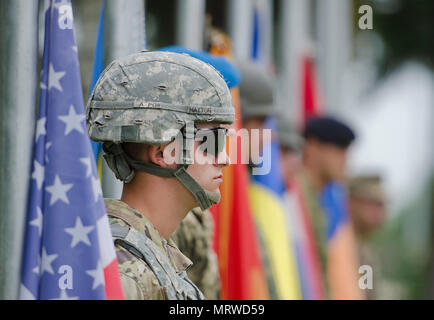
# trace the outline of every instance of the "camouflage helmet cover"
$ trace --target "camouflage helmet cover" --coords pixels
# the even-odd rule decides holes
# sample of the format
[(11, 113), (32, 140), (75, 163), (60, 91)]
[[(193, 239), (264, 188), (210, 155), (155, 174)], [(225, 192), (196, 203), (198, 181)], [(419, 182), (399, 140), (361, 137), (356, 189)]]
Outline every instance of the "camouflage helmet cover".
[(215, 68), (199, 60), (188, 55), (169, 52), (160, 52), (145, 51), (113, 61), (105, 70), (98, 81), (87, 104), (87, 124), (90, 138), (96, 141), (127, 142), (135, 142), (156, 145), (166, 144), (174, 139), (178, 130), (184, 127), (186, 123), (191, 122), (198, 123), (203, 122), (230, 123), (234, 122), (234, 110), (230, 92), (223, 78)]

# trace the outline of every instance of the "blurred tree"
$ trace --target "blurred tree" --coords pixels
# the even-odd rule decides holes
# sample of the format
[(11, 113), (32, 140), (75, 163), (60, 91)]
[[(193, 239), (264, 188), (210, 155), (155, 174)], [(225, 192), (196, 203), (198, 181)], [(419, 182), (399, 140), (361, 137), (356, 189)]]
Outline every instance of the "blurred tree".
[[(375, 32), (381, 39), (383, 44), (382, 53), (377, 62), (379, 79), (385, 77), (407, 61), (411, 60), (419, 62), (434, 71), (434, 9), (434, 1), (430, 0), (354, 0), (354, 29), (355, 33)], [(401, 211), (393, 222), (380, 237), (381, 241), (378, 244), (385, 249), (384, 257), (388, 265), (386, 277), (391, 278), (394, 282), (402, 285), (404, 289), (401, 293), (401, 298), (417, 299), (434, 298), (434, 181), (426, 186), (419, 199)], [(359, 30), (358, 25), (358, 8), (366, 3), (373, 8), (373, 30)], [(412, 239), (419, 239), (419, 242), (408, 244), (409, 234)], [(422, 250), (417, 246), (422, 242), (426, 242)], [(422, 232), (418, 230), (415, 226), (422, 228)], [(420, 214), (425, 211), (428, 215)]]
[(424, 299), (429, 298), (428, 291), (431, 290), (432, 282), (428, 281), (429, 260), (431, 259), (432, 243), (430, 236), (430, 227), (427, 223), (430, 219), (430, 203), (429, 198), (431, 190), (428, 183), (416, 199), (403, 208), (380, 230), (369, 239), (381, 257), (382, 267), (380, 271), (380, 281), (375, 284), (379, 299)]
[[(434, 1), (430, 0), (354, 0), (355, 15), (360, 6), (366, 4), (370, 5), (373, 9), (373, 31), (379, 34), (384, 43), (384, 53), (380, 61), (379, 70), (379, 75), (383, 76), (391, 72), (404, 62), (408, 60), (416, 60), (424, 64), (431, 69), (434, 70), (434, 33)], [(359, 30), (357, 26), (358, 18), (354, 20), (356, 25), (355, 32), (369, 32), (371, 31)]]

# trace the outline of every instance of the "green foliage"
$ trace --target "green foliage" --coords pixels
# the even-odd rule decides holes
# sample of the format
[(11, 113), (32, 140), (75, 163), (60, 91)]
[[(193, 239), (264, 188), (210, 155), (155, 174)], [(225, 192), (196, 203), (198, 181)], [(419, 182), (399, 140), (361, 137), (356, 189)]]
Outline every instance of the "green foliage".
[[(380, 75), (388, 74), (407, 60), (416, 60), (423, 63), (434, 71), (434, 1), (430, 0), (389, 0), (385, 1), (373, 0), (354, 0), (355, 12), (362, 4), (367, 4), (371, 6), (373, 10), (373, 28), (381, 37), (385, 45), (385, 51), (380, 63)], [(357, 32), (364, 32), (360, 30)]]

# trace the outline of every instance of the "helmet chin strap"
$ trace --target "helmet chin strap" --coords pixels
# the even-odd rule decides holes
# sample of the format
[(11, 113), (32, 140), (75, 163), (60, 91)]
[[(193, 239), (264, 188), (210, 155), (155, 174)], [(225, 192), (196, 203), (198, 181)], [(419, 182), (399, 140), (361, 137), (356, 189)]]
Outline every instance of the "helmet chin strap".
[(166, 168), (161, 167), (152, 163), (148, 163), (133, 159), (128, 155), (124, 151), (122, 156), (123, 156), (130, 167), (136, 170), (145, 172), (162, 177), (168, 177), (166, 178), (174, 177), (184, 185), (193, 195), (197, 201), (202, 211), (210, 208), (214, 202), (215, 205), (220, 201), (221, 195), (217, 192), (211, 192), (206, 190), (187, 172), (188, 164), (181, 165), (178, 169)]

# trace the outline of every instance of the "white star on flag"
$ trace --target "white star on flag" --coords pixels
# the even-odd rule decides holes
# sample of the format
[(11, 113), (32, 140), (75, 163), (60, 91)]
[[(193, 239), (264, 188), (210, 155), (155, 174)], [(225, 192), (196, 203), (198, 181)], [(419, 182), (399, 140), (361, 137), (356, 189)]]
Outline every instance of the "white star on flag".
[(66, 124), (65, 132), (65, 136), (69, 134), (72, 130), (76, 130), (80, 132), (80, 133), (84, 133), (82, 122), (85, 118), (85, 114), (77, 114), (75, 110), (73, 105), (71, 105), (69, 110), (69, 114), (64, 116), (59, 116), (58, 118)]
[(66, 194), (73, 186), (73, 184), (62, 184), (60, 179), (58, 175), (56, 175), (55, 178), (54, 184), (45, 188), (47, 192), (51, 193), (50, 206), (54, 204), (56, 201), (61, 200), (66, 203), (69, 204), (69, 200)]
[(65, 228), (65, 232), (71, 235), (72, 235), (72, 237), (71, 248), (75, 247), (79, 242), (82, 242), (90, 246), (91, 244), (88, 235), (94, 228), (94, 226), (84, 226), (81, 221), (80, 217), (77, 217), (75, 227), (71, 228)]
[(32, 179), (34, 179), (36, 180), (37, 188), (40, 189), (44, 180), (44, 172), (45, 170), (43, 166), (41, 166), (37, 160), (34, 160), (34, 170), (32, 174)]
[(104, 283), (104, 274), (102, 269), (102, 265), (100, 261), (98, 261), (96, 269), (92, 270), (87, 270), (86, 273), (92, 277), (93, 277), (94, 280), (93, 281), (92, 290), (96, 289), (99, 285), (103, 285)]
[(62, 87), (60, 83), (60, 79), (67, 73), (62, 71), (56, 72), (54, 69), (52, 64), (50, 63), (49, 67), (49, 71), (48, 82), (49, 82), (48, 89), (50, 89), (53, 87), (57, 89), (62, 92), (63, 91)]
[(40, 275), (40, 263), (41, 259), (39, 255), (38, 254), (38, 258), (37, 256), (38, 260), (36, 265), (32, 270), (32, 272), (38, 274), (36, 275)]
[(46, 117), (44, 117), (37, 120), (36, 133), (35, 141), (37, 141), (40, 136), (46, 134), (46, 127), (45, 129), (46, 123)]
[(54, 274), (54, 271), (51, 265), (51, 264), (58, 256), (59, 255), (55, 254), (48, 255), (46, 249), (44, 248), (42, 249), (41, 266), (41, 273), (42, 275), (44, 271), (46, 271), (51, 274)]
[(94, 201), (97, 202), (99, 198), (100, 194), (102, 197), (102, 192), (100, 182), (98, 178), (91, 177), (92, 182), (92, 186), (94, 197)]
[(83, 157), (85, 158), (80, 158), (80, 162), (86, 165), (86, 178), (90, 176), (92, 172), (91, 160), (90, 157)]
[(30, 225), (37, 227), (38, 229), (39, 236), (41, 236), (42, 232), (42, 230), (43, 216), (40, 208), (38, 207), (36, 207), (37, 213), (37, 218), (36, 218), (30, 222)]

